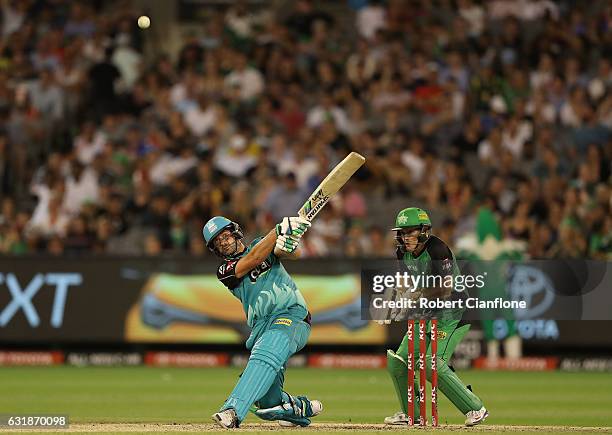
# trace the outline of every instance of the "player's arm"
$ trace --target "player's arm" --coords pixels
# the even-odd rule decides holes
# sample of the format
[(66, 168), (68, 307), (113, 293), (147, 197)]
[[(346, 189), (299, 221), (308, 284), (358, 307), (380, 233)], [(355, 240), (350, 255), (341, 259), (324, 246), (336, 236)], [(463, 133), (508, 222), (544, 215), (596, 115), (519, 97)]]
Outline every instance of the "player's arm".
[(217, 271), (217, 276), (221, 283), (231, 290), (239, 286), (243, 277), (247, 275), (250, 271), (259, 265), (264, 262), (274, 248), (277, 238), (275, 230), (272, 230), (262, 239), (243, 257), (239, 259), (226, 259), (219, 267)]
[(280, 252), (292, 255), (297, 251), (298, 244), (305, 231), (311, 226), (310, 222), (300, 217), (285, 217), (281, 222), (253, 247), (253, 249), (240, 259), (236, 265), (235, 274), (238, 279), (246, 275), (253, 269), (258, 266), (274, 251), (277, 256)]
[(302, 251), (299, 247), (297, 248), (292, 252), (283, 251), (277, 247), (274, 248), (274, 254), (280, 259), (285, 260), (296, 260), (300, 258), (302, 253)]
[(275, 246), (277, 239), (276, 230), (271, 230), (262, 240), (253, 247), (254, 248), (238, 261), (235, 267), (235, 275), (237, 278), (241, 278), (247, 274), (253, 269), (261, 264), (272, 252)]

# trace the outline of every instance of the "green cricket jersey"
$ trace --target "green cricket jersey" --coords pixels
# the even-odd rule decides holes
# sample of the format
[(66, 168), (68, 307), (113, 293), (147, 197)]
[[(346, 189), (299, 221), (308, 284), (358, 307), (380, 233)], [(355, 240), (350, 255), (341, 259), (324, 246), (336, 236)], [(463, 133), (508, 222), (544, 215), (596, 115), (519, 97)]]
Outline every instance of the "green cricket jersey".
[[(432, 234), (425, 243), (424, 247), (415, 256), (413, 253), (405, 252), (399, 248), (396, 251), (397, 258), (402, 261), (403, 265), (409, 274), (417, 276), (422, 275), (423, 277), (432, 276), (440, 276), (442, 280), (448, 279), (446, 277), (452, 276), (453, 279), (461, 273), (453, 253), (446, 243)], [(462, 309), (448, 309), (437, 313), (436, 317), (441, 318), (451, 318), (455, 319), (460, 318), (464, 310)], [(468, 297), (467, 290), (458, 291), (453, 287), (450, 300)], [(425, 290), (424, 297), (428, 296)]]
[(225, 260), (218, 268), (217, 277), (243, 305), (249, 327), (254, 328), (260, 320), (265, 321), (276, 314), (291, 312), (299, 318), (305, 318), (308, 312), (305, 300), (295, 283), (277, 257), (273, 252), (258, 266), (253, 269), (246, 275), (238, 279), (235, 274), (235, 269), (239, 259), (248, 253), (262, 238), (255, 239), (240, 255)]

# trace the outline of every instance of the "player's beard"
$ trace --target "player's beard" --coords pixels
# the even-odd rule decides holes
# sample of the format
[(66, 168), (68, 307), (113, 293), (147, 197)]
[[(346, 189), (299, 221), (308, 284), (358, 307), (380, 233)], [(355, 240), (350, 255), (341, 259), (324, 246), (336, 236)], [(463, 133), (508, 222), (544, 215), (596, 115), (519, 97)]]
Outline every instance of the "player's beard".
[[(222, 247), (217, 247), (217, 250), (222, 257), (227, 258), (225, 257), (230, 257), (234, 255), (238, 252), (239, 248), (239, 243), (240, 243), (239, 239), (233, 237), (233, 242), (230, 242), (221, 246)], [(233, 249), (231, 248), (232, 246), (233, 244)]]

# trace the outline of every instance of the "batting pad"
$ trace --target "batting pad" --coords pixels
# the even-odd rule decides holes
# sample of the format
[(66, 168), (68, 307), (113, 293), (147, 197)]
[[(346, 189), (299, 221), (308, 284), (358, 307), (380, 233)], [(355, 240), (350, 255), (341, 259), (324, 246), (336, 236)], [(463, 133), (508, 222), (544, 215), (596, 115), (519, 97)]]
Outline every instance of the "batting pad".
[(221, 409), (233, 408), (236, 412), (239, 420), (243, 420), (254, 402), (266, 394), (277, 377), (278, 373), (282, 368), (291, 354), (291, 341), (288, 334), (283, 331), (273, 329), (265, 332), (254, 346), (246, 368), (230, 396)]
[[(464, 414), (473, 410), (479, 410), (483, 405), (482, 401), (473, 392), (469, 390), (456, 374), (442, 361), (438, 361), (438, 386), (440, 391)], [(428, 362), (431, 360), (428, 356)], [(427, 375), (430, 375), (429, 370)]]
[[(406, 414), (408, 413), (407, 408), (407, 385), (408, 377), (406, 361), (402, 357), (391, 350), (387, 350), (387, 369), (389, 373), (397, 395), (402, 411)], [(418, 407), (415, 407), (415, 418), (418, 418)], [(418, 391), (417, 386), (415, 382), (415, 391)], [(417, 398), (415, 394), (415, 403), (417, 403)]]

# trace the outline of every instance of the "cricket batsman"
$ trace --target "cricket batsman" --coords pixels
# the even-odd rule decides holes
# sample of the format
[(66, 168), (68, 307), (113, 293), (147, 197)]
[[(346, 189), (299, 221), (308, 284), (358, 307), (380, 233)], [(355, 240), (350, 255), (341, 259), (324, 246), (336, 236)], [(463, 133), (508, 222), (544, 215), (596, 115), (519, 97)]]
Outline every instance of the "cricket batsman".
[[(401, 210), (397, 215), (395, 228), (397, 245), (396, 252), (397, 258), (408, 271), (415, 275), (457, 275), (459, 271), (454, 255), (445, 242), (431, 234), (432, 225), (427, 212), (419, 208), (412, 207)], [(463, 310), (455, 308), (436, 312), (435, 316), (438, 320), (437, 338), (438, 342), (438, 388), (466, 417), (465, 426), (473, 426), (479, 424), (488, 416), (488, 412), (479, 398), (458, 377), (448, 362), (455, 348), (470, 328), (469, 324), (459, 326)], [(408, 339), (406, 334), (397, 351), (387, 350), (387, 366), (399, 400), (401, 411), (384, 419), (385, 424), (398, 425), (408, 424), (407, 408), (408, 404), (407, 371)], [(466, 297), (464, 293), (451, 288), (432, 288), (412, 289), (410, 298), (424, 297), (450, 299)], [(427, 379), (431, 383), (431, 356), (429, 323), (428, 321), (426, 361)], [(393, 310), (390, 317), (394, 320), (401, 320), (406, 313)], [(415, 395), (415, 421), (419, 421), (418, 395)], [(419, 355), (419, 341), (415, 340), (415, 355)], [(419, 336), (418, 322), (415, 322), (414, 336)], [(415, 391), (419, 391), (418, 376), (415, 377)]]
[(298, 259), (300, 254), (298, 247), (301, 238), (310, 226), (310, 222), (300, 217), (285, 217), (265, 237), (256, 239), (247, 246), (243, 242), (243, 232), (238, 224), (224, 217), (218, 216), (209, 220), (203, 228), (203, 235), (209, 249), (223, 260), (217, 271), (218, 278), (242, 304), (251, 333), (245, 345), (251, 352), (246, 368), (235, 387), (219, 411), (212, 416), (214, 422), (225, 428), (237, 428), (246, 416), (251, 406), (255, 404), (254, 414), (265, 420), (277, 420), (283, 426), (309, 426), (311, 417), (318, 415), (322, 410), (322, 402), (302, 396), (293, 396), (283, 391), (284, 375), (287, 359), (305, 346), (310, 333), (310, 316), (304, 298), (280, 261), (282, 259)]

